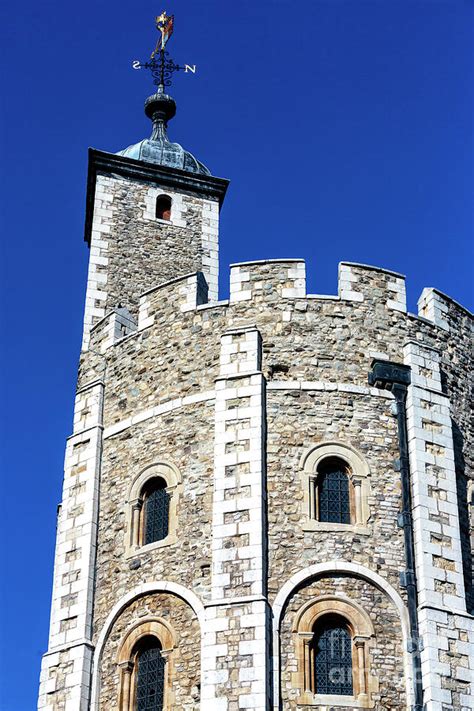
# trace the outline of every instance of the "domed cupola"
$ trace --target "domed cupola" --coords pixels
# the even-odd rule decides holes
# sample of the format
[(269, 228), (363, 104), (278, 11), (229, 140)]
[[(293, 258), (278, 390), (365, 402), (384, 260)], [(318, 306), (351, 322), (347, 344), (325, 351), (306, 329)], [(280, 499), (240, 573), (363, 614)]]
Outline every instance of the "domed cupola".
[(173, 98), (164, 92), (163, 87), (159, 86), (157, 92), (148, 98), (145, 103), (145, 113), (152, 120), (153, 128), (151, 136), (118, 152), (118, 155), (146, 162), (184, 170), (188, 172), (210, 175), (209, 169), (193, 155), (179, 144), (170, 142), (167, 133), (167, 123), (176, 114), (176, 104)]

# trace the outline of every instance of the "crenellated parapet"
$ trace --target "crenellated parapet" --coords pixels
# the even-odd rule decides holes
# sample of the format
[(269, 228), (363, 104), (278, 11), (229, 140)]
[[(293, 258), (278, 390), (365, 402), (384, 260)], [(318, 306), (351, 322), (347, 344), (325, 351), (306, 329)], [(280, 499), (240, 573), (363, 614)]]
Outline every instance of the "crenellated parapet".
[[(101, 342), (101, 349), (105, 349), (125, 336), (147, 328), (160, 321), (179, 318), (179, 315), (204, 308), (213, 308), (225, 310), (247, 302), (250, 307), (269, 308), (292, 301), (296, 304), (306, 301), (305, 310), (317, 301), (334, 302), (336, 310), (349, 303), (357, 309), (379, 310), (383, 307), (391, 314), (407, 315), (405, 277), (395, 272), (367, 265), (344, 262), (339, 264), (338, 295), (308, 294), (306, 290), (306, 265), (302, 259), (276, 259), (232, 264), (230, 271), (229, 300), (208, 302), (209, 289), (206, 278), (202, 272), (190, 273), (154, 286), (140, 295), (137, 325), (133, 316), (124, 308), (113, 309), (91, 328), (92, 343)], [(423, 323), (431, 324), (440, 330), (442, 340), (450, 330), (459, 331), (459, 320), (466, 320), (468, 332), (472, 326), (472, 315), (463, 307), (449, 297), (432, 288), (424, 288), (418, 303), (419, 307), (418, 316)], [(407, 314), (413, 320), (414, 314)]]
[[(451, 677), (462, 690), (471, 672), (466, 665), (466, 646), (474, 637), (465, 588), (465, 535), (459, 510), (459, 481), (469, 476), (467, 402), (472, 316), (456, 302), (432, 288), (422, 291), (419, 315), (406, 313), (405, 278), (398, 273), (361, 264), (340, 263), (337, 295), (307, 294), (305, 261), (276, 259), (231, 265), (229, 300), (211, 300), (206, 277), (201, 271), (187, 273), (138, 293), (136, 314), (121, 306), (112, 307), (90, 327), (89, 347), (82, 352), (73, 434), (68, 443), (65, 484), (59, 527), (50, 651), (44, 660), (41, 709), (51, 708), (50, 700), (73, 694), (75, 674), (90, 674), (96, 637), (91, 632), (92, 618), (101, 619), (119, 599), (118, 591), (164, 579), (174, 586), (185, 584), (202, 602), (201, 708), (229, 709), (231, 700), (255, 709), (268, 709), (272, 695), (269, 667), (272, 662), (284, 689), (298, 687), (302, 662), (270, 649), (268, 632), (274, 595), (310, 561), (315, 569), (330, 557), (355, 570), (344, 595), (358, 590), (375, 604), (370, 615), (380, 624), (377, 636), (383, 637), (386, 614), (391, 620), (392, 647), (402, 642), (390, 602), (374, 593), (360, 571), (376, 570), (403, 611), (406, 593), (397, 573), (403, 568), (403, 551), (400, 543), (398, 469), (392, 393), (368, 386), (367, 375), (372, 357), (407, 364), (412, 372), (407, 406), (420, 624), (423, 638), (422, 669), (432, 682), (426, 693), (427, 711), (443, 711), (441, 703), (470, 707), (467, 694), (447, 689)], [(141, 476), (147, 467), (166, 460), (176, 465), (183, 480), (180, 501), (175, 501), (177, 544), (164, 544), (165, 557), (138, 550), (122, 560), (121, 547), (131, 537), (120, 501), (127, 501), (127, 477)], [(367, 464), (362, 475), (355, 466), (351, 480), (358, 509), (365, 512), (364, 520), (341, 531), (309, 520), (316, 495), (314, 469), (301, 475), (300, 458), (323, 441), (335, 453), (356, 450)], [(307, 604), (306, 595), (338, 598), (339, 576), (333, 573), (313, 580), (295, 599), (295, 608)], [(402, 661), (411, 651), (407, 639), (393, 658), (393, 680), (402, 688)], [(390, 686), (374, 658), (371, 663), (380, 680), (367, 688), (376, 705), (378, 690)], [(282, 624), (282, 639), (290, 649), (296, 631), (290, 625), (292, 610)], [(117, 575), (117, 592), (108, 582), (111, 564), (109, 550), (114, 550), (113, 575)], [(195, 541), (196, 548), (183, 560), (182, 541)], [(362, 666), (372, 643), (358, 641)], [(85, 711), (90, 686), (82, 684), (83, 704), (71, 707)], [(104, 676), (101, 709), (110, 702)], [(101, 509), (113, 516), (113, 526), (99, 517)], [(410, 676), (406, 674), (407, 700), (410, 696)], [(456, 426), (466, 439), (456, 440)], [(273, 701), (277, 709), (278, 679)], [(101, 686), (95, 670), (92, 683)]]

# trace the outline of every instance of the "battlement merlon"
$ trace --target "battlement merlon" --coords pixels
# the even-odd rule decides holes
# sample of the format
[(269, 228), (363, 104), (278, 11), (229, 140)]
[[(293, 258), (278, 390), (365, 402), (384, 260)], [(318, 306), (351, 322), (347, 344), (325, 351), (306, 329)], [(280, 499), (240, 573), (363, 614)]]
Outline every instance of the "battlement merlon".
[(474, 316), (467, 308), (460, 304), (451, 297), (436, 289), (431, 287), (425, 287), (418, 301), (418, 315), (432, 322), (440, 328), (446, 331), (451, 331), (450, 325), (454, 314), (468, 317), (472, 320)]
[(182, 313), (195, 310), (197, 306), (208, 303), (208, 285), (202, 272), (195, 272), (176, 278), (150, 289), (140, 297), (138, 324), (138, 331), (151, 326), (170, 303), (176, 306), (176, 310)]
[(89, 153), (86, 201), (86, 211), (84, 239), (90, 247), (96, 192), (96, 181), (99, 174), (111, 174), (130, 179), (159, 185), (163, 189), (174, 189), (186, 194), (218, 200), (220, 208), (223, 203), (229, 183), (227, 179), (187, 172), (183, 170), (145, 162), (90, 148)]
[(256, 298), (263, 300), (279, 298), (302, 298), (306, 296), (306, 266), (304, 260), (298, 259), (275, 259), (230, 264), (230, 303), (249, 301)]

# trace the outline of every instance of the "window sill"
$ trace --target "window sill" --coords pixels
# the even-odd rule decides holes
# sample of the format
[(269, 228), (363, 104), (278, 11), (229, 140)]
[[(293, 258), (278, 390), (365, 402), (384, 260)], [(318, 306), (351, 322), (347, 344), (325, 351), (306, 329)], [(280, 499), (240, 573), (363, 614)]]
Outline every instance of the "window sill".
[(371, 535), (371, 531), (369, 527), (363, 524), (348, 524), (324, 522), (309, 519), (302, 523), (302, 530), (310, 532), (345, 532), (365, 536)]
[(186, 223), (181, 219), (174, 219), (166, 220), (158, 218), (154, 217), (156, 218), (153, 218), (155, 223), (168, 226), (179, 227), (179, 228), (186, 227)]
[(358, 697), (338, 695), (315, 695), (309, 692), (305, 692), (297, 701), (297, 705), (312, 707), (339, 707), (366, 708), (372, 708), (373, 704), (369, 702), (366, 694), (362, 694)]
[(126, 557), (127, 559), (139, 556), (153, 551), (159, 549), (174, 545), (177, 541), (176, 535), (170, 534), (165, 538), (159, 541), (148, 544), (134, 548), (130, 548), (127, 550)]

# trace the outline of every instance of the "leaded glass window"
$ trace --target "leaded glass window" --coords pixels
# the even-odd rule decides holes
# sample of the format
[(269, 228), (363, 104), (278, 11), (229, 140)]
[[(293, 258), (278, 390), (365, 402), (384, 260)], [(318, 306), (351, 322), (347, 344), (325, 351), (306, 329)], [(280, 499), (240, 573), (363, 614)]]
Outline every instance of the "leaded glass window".
[(346, 523), (350, 523), (350, 513), (349, 480), (343, 463), (335, 459), (330, 465), (326, 465), (321, 471), (317, 480), (318, 510), (318, 519), (323, 522)]
[(161, 652), (161, 646), (159, 642), (156, 638), (150, 638), (138, 654), (137, 658), (136, 683), (136, 711), (162, 711), (163, 707), (165, 662)]
[(167, 484), (164, 479), (158, 478), (152, 480), (145, 493), (144, 504), (144, 528), (143, 543), (147, 544), (164, 539), (168, 535), (169, 527), (169, 504), (170, 496), (166, 489)]
[(351, 635), (346, 621), (342, 617), (333, 616), (324, 618), (322, 622), (318, 624), (314, 632), (313, 649), (314, 677), (314, 693), (328, 695), (353, 695), (352, 664), (352, 644)]

